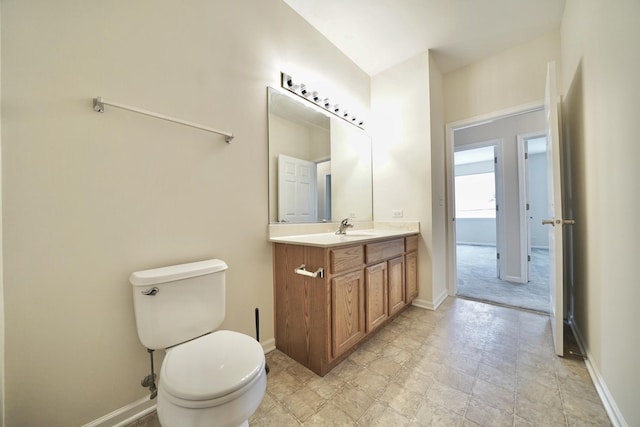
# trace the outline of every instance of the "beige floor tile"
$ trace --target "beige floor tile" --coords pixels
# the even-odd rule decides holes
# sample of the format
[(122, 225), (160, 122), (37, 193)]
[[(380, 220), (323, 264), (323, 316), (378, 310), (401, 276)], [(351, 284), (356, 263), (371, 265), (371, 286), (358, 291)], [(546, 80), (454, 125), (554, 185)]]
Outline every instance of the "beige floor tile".
[(373, 371), (367, 368), (363, 368), (358, 375), (349, 381), (350, 384), (356, 387), (375, 399), (383, 393), (390, 382), (388, 378)]
[(337, 374), (332, 371), (323, 377), (316, 376), (308, 381), (306, 384), (307, 387), (315, 392), (324, 399), (330, 399), (345, 386), (346, 382), (341, 379)]
[(354, 422), (357, 421), (374, 402), (374, 398), (363, 391), (353, 386), (347, 385), (335, 395), (331, 402), (349, 416)]
[(303, 422), (315, 414), (328, 401), (323, 398), (312, 390), (306, 387), (288, 396), (285, 400), (281, 402), (283, 407), (298, 420)]
[(413, 418), (422, 400), (423, 395), (419, 393), (411, 391), (402, 387), (396, 383), (390, 383), (383, 394), (378, 399), (378, 400), (387, 404), (391, 408), (408, 418)]
[(512, 427), (514, 420), (514, 413), (511, 411), (504, 411), (489, 405), (483, 401), (475, 397), (473, 397), (470, 401), (467, 409), (465, 413), (465, 418), (481, 426), (490, 427)]
[(276, 405), (263, 417), (253, 424), (252, 426), (259, 427), (296, 427), (302, 425), (295, 417), (288, 413), (284, 410), (278, 405)]
[(601, 404), (598, 404), (574, 394), (565, 394), (563, 397), (564, 407), (567, 417), (570, 421), (569, 425), (592, 425), (590, 423), (603, 427), (612, 425), (609, 418)]
[(476, 376), (480, 379), (490, 383), (496, 386), (511, 390), (515, 389), (516, 383), (516, 375), (510, 373), (504, 372), (499, 368), (485, 364), (486, 363), (480, 363)]
[(422, 396), (425, 395), (434, 382), (434, 379), (430, 376), (424, 374), (414, 369), (409, 369), (404, 366), (392, 380), (406, 390), (414, 392)]
[(471, 394), (472, 389), (475, 379), (474, 377), (456, 369), (447, 366), (443, 366), (442, 369), (437, 372), (435, 376), (435, 380), (441, 383), (468, 394)]
[(429, 390), (426, 395), (426, 398), (437, 404), (462, 415), (466, 409), (471, 396), (471, 395), (436, 381)]
[(304, 426), (320, 426), (324, 427), (329, 426), (343, 426), (347, 427), (356, 425), (355, 421), (339, 408), (328, 402), (319, 412), (315, 414), (306, 421), (305, 420)]
[(536, 426), (550, 426), (557, 427), (566, 426), (566, 418), (562, 408), (555, 405), (550, 405), (537, 401), (533, 401), (517, 396), (516, 399), (516, 415)]
[(525, 399), (531, 402), (536, 402), (548, 406), (552, 406), (562, 410), (562, 403), (559, 392), (558, 387), (549, 387), (536, 381), (519, 378), (516, 393), (516, 399), (518, 400)]
[(426, 398), (419, 407), (415, 417), (412, 421), (413, 424), (421, 426), (438, 427), (442, 427), (461, 426), (463, 421), (463, 416), (460, 414), (452, 410), (442, 406)]
[(483, 380), (477, 379), (473, 386), (472, 395), (476, 398), (486, 403), (487, 405), (505, 412), (509, 412), (513, 413), (515, 408), (515, 391), (506, 389), (494, 385)]
[(596, 404), (601, 406), (601, 401), (593, 384), (590, 379), (585, 380), (585, 379), (574, 377), (559, 378), (559, 382), (560, 390), (563, 396), (571, 395), (575, 396), (579, 396)]
[(408, 418), (398, 413), (391, 408), (375, 401), (358, 422), (358, 425), (370, 427), (387, 427), (392, 426), (397, 427), (408, 426), (410, 421)]
[(524, 364), (519, 364), (517, 368), (517, 376), (520, 381), (535, 381), (551, 388), (557, 388), (557, 380), (554, 364), (548, 364), (544, 367), (540, 366), (535, 367)]
[(272, 397), (281, 402), (290, 395), (300, 390), (303, 386), (301, 382), (287, 371), (278, 371), (276, 372), (270, 372), (267, 381), (267, 391)]
[(401, 364), (388, 357), (383, 356), (373, 361), (368, 365), (368, 369), (373, 372), (388, 378), (392, 378), (399, 372), (402, 367)]

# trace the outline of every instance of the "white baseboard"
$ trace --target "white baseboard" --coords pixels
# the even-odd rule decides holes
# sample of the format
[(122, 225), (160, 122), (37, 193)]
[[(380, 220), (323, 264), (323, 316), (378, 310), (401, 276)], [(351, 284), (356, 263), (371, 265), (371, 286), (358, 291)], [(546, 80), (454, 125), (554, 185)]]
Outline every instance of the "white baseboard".
[(275, 338), (271, 338), (262, 342), (261, 343), (261, 344), (265, 354), (267, 354), (271, 352), (276, 349), (275, 342)]
[(146, 396), (138, 400), (114, 411), (83, 426), (84, 427), (123, 427), (139, 419), (152, 412), (156, 409), (156, 400), (150, 400), (148, 396)]
[(423, 299), (417, 298), (413, 300), (412, 305), (421, 308), (429, 310), (434, 311), (444, 302), (448, 295), (446, 288), (436, 297), (434, 301), (425, 300)]
[(605, 409), (614, 427), (629, 427), (617, 405), (597, 367), (591, 360), (591, 355), (589, 351), (585, 346), (583, 337), (574, 321), (570, 323), (570, 325), (573, 331), (578, 345), (582, 354), (586, 355), (585, 362), (587, 369)]

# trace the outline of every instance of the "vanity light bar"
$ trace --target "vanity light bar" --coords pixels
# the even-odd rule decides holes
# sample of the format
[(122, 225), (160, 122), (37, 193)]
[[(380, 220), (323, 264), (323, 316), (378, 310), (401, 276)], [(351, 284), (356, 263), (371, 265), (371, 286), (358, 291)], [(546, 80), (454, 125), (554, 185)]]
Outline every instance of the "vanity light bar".
[(291, 76), (281, 71), (281, 87), (312, 103), (330, 113), (364, 130), (364, 122), (362, 119), (358, 119), (356, 115), (349, 113), (349, 111), (336, 103), (332, 103), (329, 98), (321, 96), (318, 92), (311, 89), (306, 85), (301, 83), (296, 83)]

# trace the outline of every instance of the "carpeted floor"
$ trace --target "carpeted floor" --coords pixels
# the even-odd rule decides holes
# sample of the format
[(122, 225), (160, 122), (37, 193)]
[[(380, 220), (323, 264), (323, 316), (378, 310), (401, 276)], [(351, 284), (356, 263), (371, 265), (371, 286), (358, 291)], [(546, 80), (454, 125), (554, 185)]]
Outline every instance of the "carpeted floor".
[(469, 298), (548, 313), (550, 301), (548, 278), (548, 250), (542, 249), (532, 249), (531, 274), (529, 283), (516, 283), (500, 280), (496, 276), (496, 248), (489, 246), (457, 245), (457, 295)]

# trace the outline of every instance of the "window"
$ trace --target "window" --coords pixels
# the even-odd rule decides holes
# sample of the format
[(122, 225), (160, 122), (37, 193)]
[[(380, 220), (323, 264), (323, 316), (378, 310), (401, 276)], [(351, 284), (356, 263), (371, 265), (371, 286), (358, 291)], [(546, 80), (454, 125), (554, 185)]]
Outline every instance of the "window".
[(484, 173), (455, 176), (455, 192), (456, 218), (496, 218), (495, 175), (493, 171), (488, 173)]

